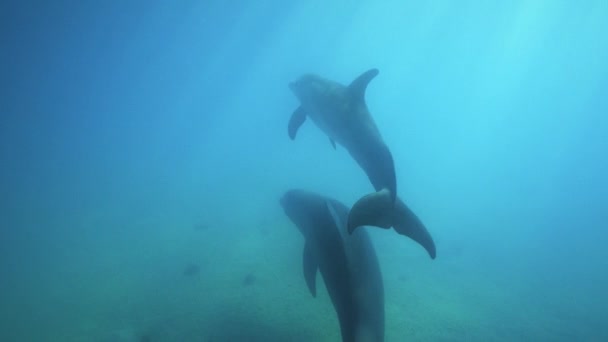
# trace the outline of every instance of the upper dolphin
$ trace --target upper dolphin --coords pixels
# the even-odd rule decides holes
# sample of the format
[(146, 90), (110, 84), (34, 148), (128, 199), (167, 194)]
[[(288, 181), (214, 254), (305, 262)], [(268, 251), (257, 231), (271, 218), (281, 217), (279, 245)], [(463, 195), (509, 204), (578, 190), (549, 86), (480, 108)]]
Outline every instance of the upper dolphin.
[(300, 102), (300, 106), (293, 112), (288, 125), (288, 133), (291, 140), (295, 139), (298, 130), (308, 117), (328, 136), (334, 148), (339, 144), (345, 147), (358, 164), (366, 173), (376, 192), (364, 196), (354, 204), (349, 214), (347, 224), (349, 233), (360, 226), (368, 225), (386, 228), (392, 227), (400, 234), (408, 236), (423, 246), (433, 259), (436, 255), (435, 245), (431, 236), (418, 218), (397, 196), (397, 186), (394, 163), (391, 152), (385, 143), (368, 109), (365, 99), (365, 91), (371, 80), (380, 72), (374, 68), (363, 73), (347, 86), (314, 74), (306, 74), (288, 85)]

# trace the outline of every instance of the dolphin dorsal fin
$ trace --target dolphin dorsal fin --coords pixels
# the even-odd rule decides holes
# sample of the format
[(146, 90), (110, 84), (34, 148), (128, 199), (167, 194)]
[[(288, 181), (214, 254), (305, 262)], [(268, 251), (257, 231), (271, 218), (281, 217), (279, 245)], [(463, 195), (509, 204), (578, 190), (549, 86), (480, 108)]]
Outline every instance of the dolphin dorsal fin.
[(353, 96), (361, 100), (364, 100), (365, 92), (368, 85), (370, 81), (378, 75), (379, 71), (376, 67), (363, 73), (354, 80), (348, 87), (349, 90)]

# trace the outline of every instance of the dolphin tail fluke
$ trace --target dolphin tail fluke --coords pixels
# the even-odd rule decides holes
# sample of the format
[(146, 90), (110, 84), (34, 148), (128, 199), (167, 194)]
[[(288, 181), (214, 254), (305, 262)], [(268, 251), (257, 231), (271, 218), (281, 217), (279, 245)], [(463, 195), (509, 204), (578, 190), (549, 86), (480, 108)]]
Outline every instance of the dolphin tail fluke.
[(393, 206), (390, 192), (386, 188), (381, 190), (367, 195), (358, 200), (351, 209), (348, 216), (347, 228), (349, 233), (352, 233), (357, 227), (364, 226), (374, 226), (389, 229), (392, 225), (392, 218)]
[(422, 246), (433, 260), (436, 256), (436, 248), (433, 240), (429, 232), (419, 218), (397, 197), (393, 205), (390, 191), (383, 189), (383, 190), (367, 195), (358, 200), (352, 207), (348, 217), (348, 232), (352, 234), (357, 227), (364, 226), (373, 226), (387, 229), (393, 227), (397, 233), (407, 236)]
[(408, 208), (404, 202), (399, 199), (396, 200), (394, 209), (393, 222), (393, 227), (397, 233), (407, 236), (422, 246), (427, 252), (432, 259), (436, 259), (436, 247), (432, 237), (420, 219)]

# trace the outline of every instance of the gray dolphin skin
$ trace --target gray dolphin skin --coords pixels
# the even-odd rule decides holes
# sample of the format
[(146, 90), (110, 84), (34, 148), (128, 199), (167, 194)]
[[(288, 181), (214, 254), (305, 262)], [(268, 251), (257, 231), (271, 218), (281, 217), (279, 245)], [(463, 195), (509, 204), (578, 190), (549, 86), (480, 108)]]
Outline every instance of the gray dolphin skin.
[(305, 237), (303, 256), (303, 270), (306, 283), (312, 295), (316, 298), (316, 272), (320, 271), (338, 318), (343, 342), (376, 342), (384, 340), (384, 292), (381, 272), (375, 251), (365, 228), (360, 228), (351, 234), (347, 233), (346, 222), (348, 208), (340, 202), (309, 191), (295, 189), (285, 192), (280, 201), (285, 213)]
[(364, 196), (353, 205), (347, 219), (348, 232), (353, 232), (358, 227), (367, 225), (385, 228), (393, 227), (399, 234), (407, 236), (421, 245), (433, 260), (436, 256), (436, 249), (433, 239), (422, 222), (397, 195), (395, 168), (391, 152), (385, 143), (366, 105), (365, 92), (369, 82), (380, 73), (377, 69), (370, 69), (362, 74), (347, 86), (314, 74), (306, 74), (288, 85), (300, 102), (300, 105), (291, 116), (288, 126), (289, 137), (294, 140), (300, 126), (309, 118), (328, 136), (332, 146), (336, 149), (336, 144), (343, 146), (366, 173), (376, 192)]

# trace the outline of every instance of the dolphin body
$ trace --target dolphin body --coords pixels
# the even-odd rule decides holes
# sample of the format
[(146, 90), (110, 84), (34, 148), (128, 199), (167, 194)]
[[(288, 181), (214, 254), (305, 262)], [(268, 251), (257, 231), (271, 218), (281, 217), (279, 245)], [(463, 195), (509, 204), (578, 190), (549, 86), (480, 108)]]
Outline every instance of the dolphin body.
[(306, 74), (288, 85), (300, 102), (300, 105), (291, 116), (288, 126), (289, 137), (294, 140), (298, 130), (308, 117), (328, 136), (333, 147), (336, 148), (336, 143), (345, 147), (358, 164), (366, 173), (376, 192), (367, 195), (358, 200), (351, 209), (347, 219), (347, 228), (349, 233), (361, 226), (368, 225), (384, 228), (393, 227), (399, 234), (407, 236), (421, 245), (428, 253), (433, 260), (436, 256), (436, 249), (433, 239), (422, 222), (397, 195), (395, 168), (391, 152), (385, 143), (366, 105), (365, 92), (370, 81), (380, 73), (377, 69), (371, 69), (358, 76), (348, 87), (314, 74)]
[(365, 228), (359, 228), (351, 234), (347, 232), (345, 220), (348, 214), (348, 208), (342, 203), (315, 193), (297, 189), (286, 191), (280, 201), (285, 213), (305, 237), (303, 256), (303, 270), (306, 283), (312, 295), (316, 298), (316, 272), (320, 271), (338, 318), (343, 342), (379, 342), (384, 340), (384, 292), (381, 272), (374, 248)]

